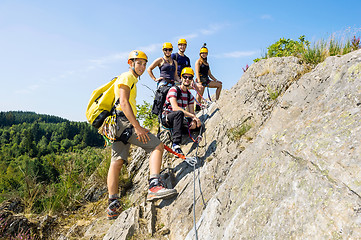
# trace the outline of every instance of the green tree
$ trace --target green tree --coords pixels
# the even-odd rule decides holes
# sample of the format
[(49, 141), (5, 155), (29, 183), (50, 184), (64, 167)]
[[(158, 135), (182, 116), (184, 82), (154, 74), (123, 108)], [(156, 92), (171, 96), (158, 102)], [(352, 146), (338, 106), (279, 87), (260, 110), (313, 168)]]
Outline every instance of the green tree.
[(38, 151), (38, 156), (45, 155), (48, 153), (48, 147), (47, 149), (49, 142), (45, 135), (44, 134), (40, 140), (37, 145)]
[(143, 122), (144, 126), (151, 129), (158, 126), (158, 117), (151, 112), (152, 108), (152, 105), (149, 103), (145, 101), (144, 100), (142, 105), (137, 105), (137, 119)]
[(2, 130), (1, 133), (0, 143), (3, 145), (9, 143), (10, 141), (10, 132), (7, 130)]
[(72, 142), (68, 139), (62, 139), (60, 144), (61, 148), (62, 151), (65, 152), (71, 148), (72, 146)]

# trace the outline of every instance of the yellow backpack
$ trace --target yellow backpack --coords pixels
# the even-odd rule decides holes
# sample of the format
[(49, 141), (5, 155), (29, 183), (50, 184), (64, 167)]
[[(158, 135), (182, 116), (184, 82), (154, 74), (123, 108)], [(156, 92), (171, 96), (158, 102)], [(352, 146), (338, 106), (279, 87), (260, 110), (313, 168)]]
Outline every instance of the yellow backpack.
[(108, 117), (115, 108), (115, 104), (114, 103), (115, 99), (114, 88), (114, 84), (118, 77), (114, 77), (111, 81), (94, 90), (91, 95), (86, 111), (86, 117), (88, 121), (93, 127), (98, 128), (102, 125), (106, 117)]

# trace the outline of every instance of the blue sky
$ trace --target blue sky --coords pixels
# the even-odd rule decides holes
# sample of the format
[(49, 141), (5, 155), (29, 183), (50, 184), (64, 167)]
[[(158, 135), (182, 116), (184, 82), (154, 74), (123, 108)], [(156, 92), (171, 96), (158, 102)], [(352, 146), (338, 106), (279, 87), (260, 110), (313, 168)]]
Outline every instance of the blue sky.
[[(163, 55), (161, 47), (164, 42), (171, 42), (176, 49), (177, 40), (181, 37), (188, 40), (186, 55), (190, 57), (193, 66), (198, 57), (200, 47), (205, 41), (209, 50), (209, 61), (213, 75), (223, 82), (224, 89), (230, 89), (242, 76), (242, 68), (265, 53), (267, 47), (281, 38), (297, 39), (304, 34), (307, 40), (313, 42), (322, 38), (326, 39), (332, 34), (346, 37), (360, 34), (361, 1), (350, 0), (345, 2), (335, 1), (244, 1), (240, 0), (208, 1), (162, 1), (158, 0), (148, 1), (110, 1), (78, 0), (48, 1), (34, 0), (30, 1), (12, 0), (0, 0), (0, 111), (21, 110), (58, 116), (74, 121), (86, 121), (85, 114), (86, 106), (92, 91), (115, 76), (128, 70), (127, 55), (132, 49), (139, 49), (146, 52), (150, 62)], [(145, 72), (138, 85), (138, 105), (144, 101), (152, 102), (153, 93), (149, 88), (155, 90), (156, 84)], [(159, 76), (159, 70), (154, 69), (155, 76)]]

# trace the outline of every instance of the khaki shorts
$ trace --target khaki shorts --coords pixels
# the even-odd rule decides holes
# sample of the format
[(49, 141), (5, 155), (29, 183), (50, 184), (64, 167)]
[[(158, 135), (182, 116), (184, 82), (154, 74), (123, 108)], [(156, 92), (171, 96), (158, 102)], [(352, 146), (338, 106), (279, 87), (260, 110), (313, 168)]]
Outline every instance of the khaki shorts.
[[(134, 129), (132, 129), (132, 133), (129, 139), (127, 144), (125, 144), (121, 141), (116, 141), (112, 144), (111, 159), (112, 162), (122, 159), (126, 164), (129, 155), (130, 145), (133, 144), (137, 146), (142, 148), (148, 153), (152, 152), (161, 142), (156, 136), (151, 133), (148, 133), (150, 140), (146, 143), (145, 144), (141, 142), (137, 139), (137, 135), (134, 131)], [(120, 136), (123, 131), (124, 131), (125, 127), (127, 127), (131, 126), (130, 122), (125, 118), (117, 117), (117, 127), (118, 125), (116, 132), (116, 136)]]

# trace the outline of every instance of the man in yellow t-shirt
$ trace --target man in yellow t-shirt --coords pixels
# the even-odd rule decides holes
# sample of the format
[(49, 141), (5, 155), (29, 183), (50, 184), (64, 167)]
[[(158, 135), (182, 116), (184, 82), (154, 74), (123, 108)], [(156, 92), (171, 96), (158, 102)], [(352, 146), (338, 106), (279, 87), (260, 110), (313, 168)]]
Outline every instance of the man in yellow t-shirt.
[(130, 143), (143, 148), (147, 153), (151, 153), (149, 160), (150, 177), (147, 200), (149, 201), (173, 197), (178, 193), (175, 189), (167, 189), (162, 181), (160, 177), (160, 171), (164, 146), (160, 140), (146, 129), (142, 127), (136, 118), (136, 98), (137, 92), (136, 85), (138, 81), (137, 77), (139, 77), (144, 73), (148, 59), (145, 53), (138, 50), (134, 50), (129, 54), (128, 61), (131, 70), (120, 75), (116, 81), (114, 86), (115, 96), (120, 101), (116, 108), (117, 122), (117, 130), (116, 135), (121, 141), (115, 141), (112, 145), (111, 162), (108, 173), (107, 181), (109, 196), (109, 205), (107, 209), (107, 215), (108, 219), (116, 219), (119, 215), (122, 209), (119, 200), (119, 191), (118, 186), (119, 174), (124, 162), (126, 163), (129, 153)]

